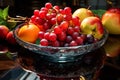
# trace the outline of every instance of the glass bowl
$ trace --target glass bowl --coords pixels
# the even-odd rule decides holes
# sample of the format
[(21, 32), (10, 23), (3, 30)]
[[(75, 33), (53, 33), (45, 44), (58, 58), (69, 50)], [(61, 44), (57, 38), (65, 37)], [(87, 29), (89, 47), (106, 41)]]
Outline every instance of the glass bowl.
[(108, 36), (108, 32), (107, 32), (105, 28), (104, 30), (104, 34), (100, 41), (99, 41), (95, 43), (83, 45), (71, 47), (58, 47), (46, 46), (42, 46), (35, 44), (27, 42), (24, 41), (19, 38), (17, 34), (19, 29), (22, 25), (23, 25), (25, 24), (21, 24), (19, 25), (15, 28), (13, 32), (14, 32), (14, 36), (18, 44), (27, 49), (35, 53), (36, 54), (40, 54), (44, 56), (47, 60), (54, 62), (69, 62), (74, 61), (81, 58), (79, 57), (90, 52), (99, 48), (103, 46), (106, 41)]

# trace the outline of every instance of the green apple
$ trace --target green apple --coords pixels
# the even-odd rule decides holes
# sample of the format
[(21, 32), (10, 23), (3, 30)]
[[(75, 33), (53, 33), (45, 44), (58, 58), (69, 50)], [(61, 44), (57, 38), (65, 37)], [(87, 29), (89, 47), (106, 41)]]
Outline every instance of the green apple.
[(103, 25), (109, 32), (109, 34), (120, 34), (120, 9), (116, 8), (112, 8), (108, 10), (103, 14), (102, 19), (103, 20), (101, 20)]
[(73, 16), (78, 16), (80, 20), (81, 21), (87, 17), (94, 16), (94, 14), (91, 10), (84, 8), (80, 8), (74, 11), (72, 16), (75, 17)]
[(81, 26), (80, 26), (82, 33), (87, 34), (91, 34), (97, 39), (101, 39), (104, 33), (104, 29), (101, 21), (100, 18), (96, 17), (89, 17), (85, 18), (81, 23)]

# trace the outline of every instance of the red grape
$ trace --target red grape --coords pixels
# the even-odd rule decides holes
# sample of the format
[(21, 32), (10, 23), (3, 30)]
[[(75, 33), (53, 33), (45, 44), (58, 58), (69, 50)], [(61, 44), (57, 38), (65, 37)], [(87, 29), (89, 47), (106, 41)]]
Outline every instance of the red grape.
[(65, 31), (68, 29), (69, 23), (66, 21), (62, 21), (60, 25), (61, 29)]
[(74, 40), (70, 42), (69, 46), (77, 46), (76, 40), (75, 42)]
[(47, 13), (44, 11), (40, 11), (39, 13), (39, 17), (43, 19), (45, 18)]
[(48, 9), (45, 7), (43, 7), (39, 10), (42, 11), (48, 12)]
[(61, 14), (57, 14), (56, 19), (57, 19), (57, 23), (59, 23), (63, 21), (63, 15)]
[(48, 20), (52, 20), (51, 19), (53, 16), (49, 13), (46, 14), (46, 19)]
[(60, 27), (58, 26), (56, 26), (54, 27), (54, 31), (56, 34), (60, 34), (62, 31)]
[(74, 17), (72, 17), (72, 21), (75, 27), (76, 26), (80, 26), (81, 23), (79, 18), (76, 16)]
[(44, 33), (44, 37), (45, 39), (49, 40), (49, 36), (50, 34), (51, 33), (48, 32)]
[(66, 14), (68, 15), (64, 15), (64, 19), (67, 21), (70, 21), (72, 18), (72, 14)]
[(52, 46), (57, 47), (61, 46), (60, 45), (59, 41), (55, 40), (57, 41), (53, 41), (52, 44)]
[(66, 33), (64, 32), (60, 32), (62, 33), (58, 34), (58, 39), (61, 41), (65, 41), (66, 37)]
[(78, 36), (75, 41), (76, 41), (76, 42), (78, 45), (82, 45), (84, 40), (83, 39), (82, 37)]
[(52, 17), (50, 21), (52, 25), (56, 24), (57, 20), (56, 17), (53, 17), (53, 19)]
[(57, 14), (55, 13), (51, 13), (52, 17), (56, 17)]
[(65, 14), (70, 14), (71, 12), (71, 8), (70, 7), (66, 7), (64, 8)]
[(65, 12), (63, 9), (62, 9), (59, 9), (59, 13), (63, 14), (64, 16)]
[(48, 9), (52, 8), (52, 4), (49, 2), (45, 4), (45, 7)]
[(48, 46), (48, 40), (46, 39), (41, 39), (40, 41), (40, 45), (43, 46)]
[(78, 32), (74, 32), (72, 35), (72, 38), (75, 39), (79, 36), (79, 33)]
[(35, 20), (36, 23), (42, 25), (43, 25), (45, 21), (44, 20), (44, 19), (39, 18), (41, 17), (36, 17)]
[(74, 29), (75, 32), (80, 32), (80, 26), (75, 26)]
[(72, 37), (68, 35), (66, 38), (66, 42), (69, 43), (74, 39)]
[(50, 28), (50, 24), (47, 22), (46, 21), (43, 25), (43, 28), (45, 31), (49, 29)]
[(36, 18), (36, 16), (34, 15), (32, 16), (30, 17), (32, 18), (30, 18), (32, 22), (34, 22)]
[(60, 8), (60, 7), (56, 5), (52, 8), (54, 9), (58, 12)]
[(52, 32), (52, 33), (49, 34), (49, 40), (52, 41), (56, 41), (57, 37), (57, 35), (56, 34)]
[(38, 37), (41, 39), (45, 38), (44, 37), (44, 33), (46, 32), (40, 31)]
[(34, 14), (35, 16), (39, 16), (39, 10), (35, 9), (37, 10), (34, 10)]
[(67, 34), (72, 35), (74, 31), (73, 27), (68, 27)]

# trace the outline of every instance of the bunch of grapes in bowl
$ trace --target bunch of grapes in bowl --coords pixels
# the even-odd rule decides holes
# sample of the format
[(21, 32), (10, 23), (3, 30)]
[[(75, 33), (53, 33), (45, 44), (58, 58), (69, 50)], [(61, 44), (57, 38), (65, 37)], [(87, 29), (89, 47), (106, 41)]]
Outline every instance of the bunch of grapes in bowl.
[[(93, 20), (94, 27), (95, 25), (94, 29), (89, 31), (89, 27), (86, 28), (87, 25), (84, 24), (90, 24), (86, 22), (90, 20), (85, 19), (87, 20), (81, 21), (80, 18), (77, 16), (72, 17), (72, 10), (70, 7), (66, 7), (63, 9), (56, 5), (54, 7), (50, 2), (46, 3), (44, 7), (43, 7), (39, 10), (34, 10), (33, 14), (30, 18), (29, 22), (21, 24), (16, 27), (14, 31), (14, 36), (16, 40), (19, 44), (25, 48), (29, 49), (29, 50), (34, 52), (38, 54), (44, 55), (49, 60), (60, 62), (63, 62), (72, 61), (75, 59), (77, 59), (77, 56), (82, 56), (82, 55), (92, 51), (101, 47), (105, 42), (107, 38), (108, 34), (106, 30), (103, 27), (99, 18), (95, 17), (90, 17), (91, 23)], [(86, 31), (90, 32), (88, 33), (84, 32)], [(96, 27), (97, 26), (99, 27)]]

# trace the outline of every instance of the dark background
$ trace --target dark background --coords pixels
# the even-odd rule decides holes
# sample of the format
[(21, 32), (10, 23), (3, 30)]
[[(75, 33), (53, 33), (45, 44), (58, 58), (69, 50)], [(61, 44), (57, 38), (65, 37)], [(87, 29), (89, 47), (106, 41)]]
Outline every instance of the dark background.
[(23, 16), (27, 17), (25, 16), (29, 17), (33, 14), (33, 10), (38, 9), (39, 9), (44, 6), (46, 2), (50, 2), (54, 5), (58, 5), (62, 8), (65, 8), (63, 7), (67, 6), (71, 7), (73, 12), (77, 9), (81, 7), (83, 7), (88, 8), (90, 5), (90, 9), (107, 9), (111, 7), (120, 7), (120, 0), (109, 0), (110, 1), (112, 2), (112, 6), (109, 2), (107, 2), (108, 0), (0, 0), (0, 8), (4, 8), (9, 5), (10, 6), (9, 11), (9, 15), (14, 17), (14, 16), (18, 15)]

